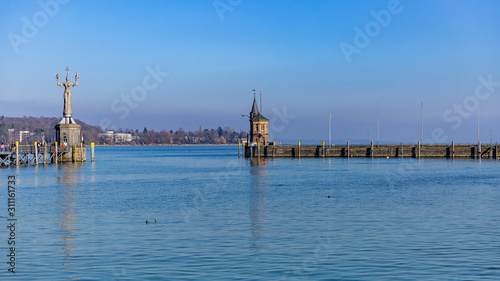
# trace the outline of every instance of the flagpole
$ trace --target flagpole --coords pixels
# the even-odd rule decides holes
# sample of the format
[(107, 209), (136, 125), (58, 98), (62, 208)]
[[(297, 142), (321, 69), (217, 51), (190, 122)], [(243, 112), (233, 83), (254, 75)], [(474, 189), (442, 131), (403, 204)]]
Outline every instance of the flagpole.
[(379, 104), (377, 101), (377, 148), (379, 145)]
[(477, 113), (477, 141), (479, 142), (479, 117), (480, 104), (478, 100)]
[(423, 145), (423, 100), (421, 103), (421, 145)]
[(329, 114), (329, 146), (330, 146), (332, 145), (331, 140), (331, 114)]

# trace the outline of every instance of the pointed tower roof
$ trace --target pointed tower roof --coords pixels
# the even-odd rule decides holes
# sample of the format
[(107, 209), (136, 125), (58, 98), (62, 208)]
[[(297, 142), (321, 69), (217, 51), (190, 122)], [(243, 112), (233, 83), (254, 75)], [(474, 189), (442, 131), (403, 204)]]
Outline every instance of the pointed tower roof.
[(250, 114), (254, 114), (254, 116), (259, 114), (259, 112), (256, 101), (255, 97), (254, 96), (253, 104)]
[(255, 97), (254, 98), (254, 99), (251, 112), (250, 113), (250, 117), (251, 121), (270, 121), (266, 118), (259, 112)]

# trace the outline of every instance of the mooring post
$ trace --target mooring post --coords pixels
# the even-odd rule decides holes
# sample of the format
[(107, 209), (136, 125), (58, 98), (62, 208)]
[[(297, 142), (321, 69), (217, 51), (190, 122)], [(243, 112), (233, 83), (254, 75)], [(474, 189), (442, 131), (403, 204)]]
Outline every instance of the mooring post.
[[(37, 165), (38, 165), (38, 149), (37, 142), (34, 142), (34, 164)], [(29, 155), (28, 157), (28, 165), (29, 163)]]
[(374, 145), (373, 141), (371, 141), (371, 146), (370, 155), (373, 159), (374, 148)]
[(240, 159), (241, 154), (240, 156), (240, 148), (241, 144), (242, 143), (238, 142), (238, 156)]
[(420, 141), (418, 141), (418, 157), (420, 160), (421, 146)]
[(452, 141), (452, 146), (451, 151), (452, 159), (454, 159), (455, 152), (454, 145), (454, 141)]
[(92, 142), (91, 145), (91, 162), (94, 162), (95, 158), (93, 157), (95, 157), (94, 150), (94, 142)]
[(43, 145), (44, 143), (43, 154), (43, 164), (46, 164), (47, 163), (46, 156), (47, 150), (46, 152), (47, 144), (44, 140)]
[(260, 142), (257, 143), (258, 153), (258, 158), (260, 158), (261, 151)]
[(81, 141), (80, 146), (80, 153), (81, 159), (80, 157), (80, 162), (85, 162), (83, 161), (84, 159), (83, 144)]
[(72, 152), (73, 156), (73, 162), (76, 162), (77, 158), (76, 143), (73, 148), (73, 154)]
[(19, 143), (20, 142), (16, 141), (15, 151), (16, 157), (16, 166), (19, 166)]
[(54, 156), (55, 164), (59, 163), (58, 162), (58, 144), (59, 143), (55, 142), (55, 158)]
[(322, 157), (325, 158), (325, 143), (323, 140), (321, 144), (322, 148)]
[(404, 157), (403, 152), (403, 142), (401, 142), (401, 158), (403, 158)]
[(351, 157), (350, 156), (350, 143), (351, 142), (347, 141), (347, 158)]
[(301, 144), (299, 140), (298, 145), (298, 156), (300, 159), (300, 146)]

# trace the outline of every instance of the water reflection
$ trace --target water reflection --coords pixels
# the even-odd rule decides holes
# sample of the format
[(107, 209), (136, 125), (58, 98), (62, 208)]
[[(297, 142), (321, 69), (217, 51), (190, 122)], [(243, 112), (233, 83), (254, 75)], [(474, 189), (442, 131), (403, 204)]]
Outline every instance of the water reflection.
[(269, 172), (268, 170), (269, 162), (267, 158), (254, 158), (249, 160), (251, 168), (250, 171), (251, 175), (250, 186), (250, 209), (251, 231), (252, 236), (250, 248), (254, 251), (258, 252), (264, 250), (262, 249), (268, 245), (264, 245), (261, 241), (261, 237), (267, 236), (265, 225), (268, 215), (268, 176)]
[(73, 251), (75, 250), (73, 241), (75, 236), (74, 223), (75, 225), (75, 211), (77, 203), (77, 192), (76, 187), (78, 182), (80, 182), (79, 171), (82, 166), (82, 163), (65, 163), (59, 166), (59, 174), (57, 181), (61, 189), (61, 195), (60, 202), (61, 210), (60, 225), (61, 229), (63, 246), (62, 249), (64, 253), (64, 259), (63, 264), (68, 268), (73, 264), (71, 260)]

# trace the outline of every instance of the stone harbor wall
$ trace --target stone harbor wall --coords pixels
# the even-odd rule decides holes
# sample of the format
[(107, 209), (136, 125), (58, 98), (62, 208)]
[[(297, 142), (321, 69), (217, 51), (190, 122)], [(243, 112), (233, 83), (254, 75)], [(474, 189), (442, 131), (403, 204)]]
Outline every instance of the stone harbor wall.
[(358, 145), (352, 146), (348, 145), (340, 146), (332, 146), (320, 145), (316, 146), (306, 145), (287, 145), (275, 146), (271, 145), (265, 146), (242, 146), (240, 154), (244, 157), (319, 157), (360, 157), (405, 158), (452, 158), (456, 157), (463, 158), (498, 158), (498, 145), (457, 145), (451, 144), (449, 145), (385, 145), (375, 146), (369, 145)]

